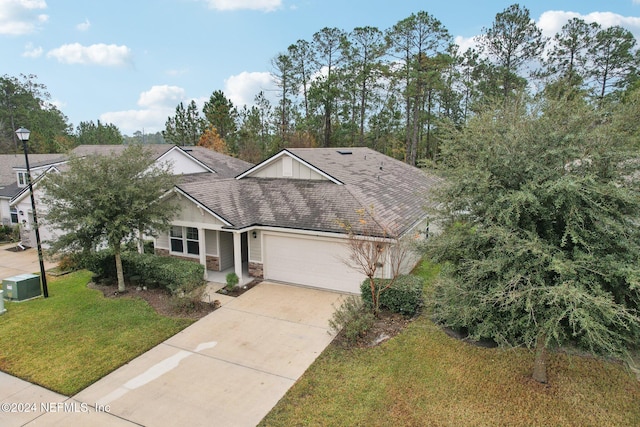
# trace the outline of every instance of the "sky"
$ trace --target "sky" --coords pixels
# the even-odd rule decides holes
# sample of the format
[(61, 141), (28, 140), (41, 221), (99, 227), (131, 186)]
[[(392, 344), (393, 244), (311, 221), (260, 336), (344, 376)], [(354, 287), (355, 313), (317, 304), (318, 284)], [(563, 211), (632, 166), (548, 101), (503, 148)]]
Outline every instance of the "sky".
[[(298, 40), (311, 41), (313, 34), (326, 27), (335, 27), (348, 32), (357, 27), (372, 26), (384, 31), (413, 13), (424, 11), (441, 21), (460, 45), (467, 48), (484, 27), (490, 27), (496, 15), (516, 1), (481, 0), (142, 0), (0, 0), (0, 75), (16, 76), (32, 74), (48, 88), (52, 102), (67, 116), (74, 129), (82, 121), (113, 123), (127, 136), (136, 132), (153, 133), (163, 130), (167, 117), (174, 116), (176, 105), (194, 100), (201, 107), (214, 91), (221, 90), (237, 106), (252, 105), (254, 96), (261, 91), (275, 103), (275, 88), (270, 76), (272, 59)], [(545, 35), (551, 37), (573, 16), (605, 26), (618, 25), (630, 30), (640, 42), (640, 0), (525, 0), (518, 3), (527, 8)]]

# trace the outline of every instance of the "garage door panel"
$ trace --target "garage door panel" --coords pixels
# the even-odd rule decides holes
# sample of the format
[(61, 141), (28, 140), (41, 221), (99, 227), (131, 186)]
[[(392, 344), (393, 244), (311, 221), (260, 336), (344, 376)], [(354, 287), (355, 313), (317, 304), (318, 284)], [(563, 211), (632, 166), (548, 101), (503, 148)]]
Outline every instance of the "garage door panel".
[(343, 260), (348, 258), (348, 250), (342, 242), (275, 235), (265, 235), (265, 257), (264, 266), (266, 279), (275, 280), (306, 285), (321, 288), (355, 293), (359, 293), (359, 286), (365, 276), (348, 267)]

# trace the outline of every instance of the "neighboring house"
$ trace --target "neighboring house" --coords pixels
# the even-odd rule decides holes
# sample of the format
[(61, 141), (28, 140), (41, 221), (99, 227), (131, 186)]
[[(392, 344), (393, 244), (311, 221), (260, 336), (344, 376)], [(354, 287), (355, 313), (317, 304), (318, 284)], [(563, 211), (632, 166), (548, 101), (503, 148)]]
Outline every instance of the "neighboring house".
[[(187, 177), (191, 175), (234, 176), (252, 164), (213, 152), (202, 147), (179, 147), (167, 144), (151, 144), (144, 147), (154, 158), (156, 163), (161, 164), (169, 163), (174, 174)], [(46, 248), (46, 241), (55, 238), (56, 230), (46, 225), (45, 221), (47, 208), (40, 203), (41, 196), (39, 186), (39, 180), (44, 178), (48, 172), (55, 171), (64, 172), (69, 156), (57, 154), (47, 163), (33, 164), (32, 158), (38, 155), (29, 155), (30, 167), (32, 174), (41, 239)], [(28, 187), (19, 185), (10, 200), (10, 210), (16, 213), (21, 227), (21, 235), (22, 243), (26, 246), (35, 246), (35, 232), (33, 226), (33, 216)], [(125, 145), (83, 145), (75, 148), (70, 154), (75, 156), (82, 157), (89, 155), (119, 155), (128, 147)], [(25, 172), (24, 157), (21, 165), (16, 168), (18, 175), (23, 168)]]
[[(348, 234), (340, 222), (346, 221), (355, 226), (355, 232), (362, 231), (360, 212), (373, 211), (373, 218), (366, 217), (368, 227), (375, 223), (381, 236), (424, 238), (428, 227), (426, 207), (428, 194), (439, 181), (437, 177), (367, 148), (332, 148), (292, 149), (284, 150), (233, 178), (221, 179), (212, 175), (183, 180), (169, 197), (178, 197), (183, 209), (174, 221), (171, 230), (156, 239), (155, 246), (157, 253), (198, 261), (212, 271), (234, 271), (240, 278), (247, 269), (249, 276), (359, 294), (359, 285), (365, 277), (362, 272), (348, 266), (349, 251), (347, 245)], [(414, 258), (405, 263), (405, 274), (414, 266), (419, 258)], [(392, 273), (384, 262), (380, 269), (384, 278)]]
[[(18, 225), (27, 220), (27, 214), (31, 211), (30, 206), (27, 212), (23, 210), (21, 215), (16, 207), (11, 206), (10, 202), (14, 198), (28, 186), (25, 159), (24, 154), (5, 154), (0, 156), (0, 223), (4, 225)], [(29, 158), (31, 173), (34, 180), (41, 174), (47, 171), (49, 167), (58, 163), (64, 156), (60, 154), (30, 154)]]

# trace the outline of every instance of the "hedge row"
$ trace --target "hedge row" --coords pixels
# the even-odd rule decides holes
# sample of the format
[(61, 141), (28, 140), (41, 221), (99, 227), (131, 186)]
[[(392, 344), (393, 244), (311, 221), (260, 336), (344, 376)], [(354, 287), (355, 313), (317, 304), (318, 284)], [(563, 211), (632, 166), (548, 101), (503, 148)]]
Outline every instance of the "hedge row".
[[(124, 275), (127, 280), (134, 281), (146, 286), (166, 288), (173, 293), (183, 292), (187, 293), (204, 283), (204, 268), (201, 264), (170, 257), (163, 257), (152, 254), (142, 254), (135, 252), (123, 252), (121, 256)], [(87, 269), (93, 272), (99, 280), (106, 280), (113, 281), (117, 280), (114, 253), (108, 249), (83, 256), (79, 262), (79, 267)]]
[[(422, 303), (423, 287), (423, 280), (419, 277), (411, 275), (404, 275), (398, 277), (392, 285), (388, 289), (381, 291), (379, 299), (379, 307), (385, 309), (395, 312), (407, 315), (414, 315)], [(364, 302), (370, 306), (372, 305), (372, 299), (369, 279), (365, 279), (361, 285), (361, 295)], [(386, 287), (391, 279), (376, 279), (375, 282), (378, 289)]]

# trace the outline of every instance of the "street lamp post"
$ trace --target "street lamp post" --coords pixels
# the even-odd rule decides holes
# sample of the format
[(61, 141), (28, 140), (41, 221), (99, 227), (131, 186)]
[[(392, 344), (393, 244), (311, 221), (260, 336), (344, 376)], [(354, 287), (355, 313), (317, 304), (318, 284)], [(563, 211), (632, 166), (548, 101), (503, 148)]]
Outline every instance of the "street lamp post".
[(36, 211), (36, 207), (33, 189), (28, 156), (27, 142), (29, 139), (30, 131), (21, 127), (15, 131), (19, 139), (22, 141), (25, 158), (27, 173), (27, 178), (33, 214), (33, 218), (37, 247), (39, 261), (41, 282), (44, 298), (48, 298), (48, 290), (44, 265), (42, 248), (41, 244), (38, 224)]

